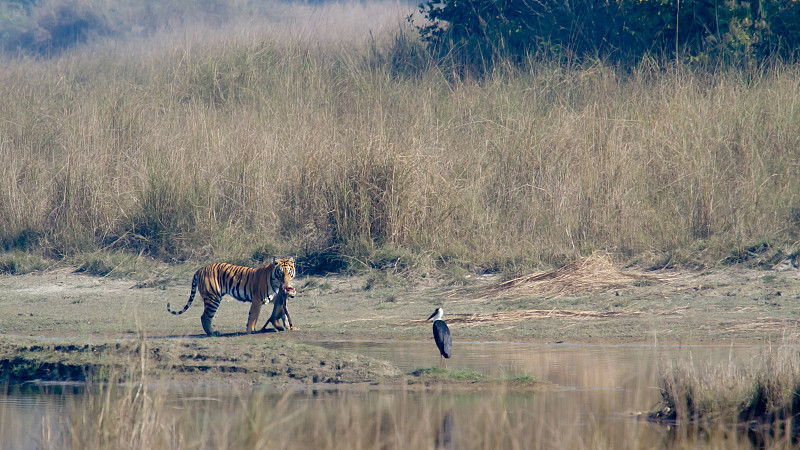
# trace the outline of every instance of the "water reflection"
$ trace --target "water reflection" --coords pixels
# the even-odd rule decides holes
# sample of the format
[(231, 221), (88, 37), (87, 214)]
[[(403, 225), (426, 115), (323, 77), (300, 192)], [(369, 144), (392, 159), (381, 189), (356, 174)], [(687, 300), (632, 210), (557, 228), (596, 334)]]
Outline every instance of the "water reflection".
[(44, 435), (57, 436), (63, 433), (63, 427), (58, 421), (54, 421), (46, 427), (37, 427), (43, 423), (43, 417), (59, 417), (66, 413), (68, 402), (81, 398), (86, 392), (86, 385), (79, 383), (20, 383), (10, 384), (6, 383), (2, 387), (0, 393), (0, 448), (38, 448), (38, 443), (42, 441)]
[(453, 418), (451, 412), (447, 412), (442, 419), (440, 427), (437, 429), (435, 441), (435, 448), (438, 450), (453, 450)]
[[(746, 364), (760, 352), (758, 347), (594, 345), (479, 343), (456, 343), (450, 367), (476, 369), (490, 376), (529, 375), (554, 384), (553, 388), (534, 392), (507, 391), (502, 388), (488, 391), (379, 389), (362, 391), (314, 389), (286, 392), (274, 388), (160, 385), (160, 394), (149, 393), (149, 397), (164, 402), (155, 406), (166, 422), (156, 430), (192, 434), (192, 424), (212, 424), (223, 429), (216, 433), (201, 428), (210, 438), (239, 435), (232, 432), (243, 423), (282, 423), (280, 429), (264, 428), (275, 448), (346, 448), (346, 443), (358, 447), (455, 449), (488, 446), (494, 448), (581, 448), (592, 447), (621, 448), (705, 446), (710, 438), (739, 447), (760, 446), (776, 438), (732, 431), (716, 436), (694, 430), (668, 428), (641, 420), (641, 413), (651, 410), (658, 400), (657, 377), (659, 366), (678, 359), (692, 360), (699, 365), (727, 362)], [(0, 438), (3, 448), (35, 448), (57, 441), (69, 425), (69, 414), (85, 414), (86, 388), (80, 385), (26, 383), (6, 386), (0, 397)], [(338, 341), (316, 343), (327, 348), (344, 350), (391, 361), (405, 372), (437, 365), (439, 356), (431, 342), (364, 342)], [(236, 447), (235, 442), (218, 442), (221, 446)]]
[[(745, 362), (758, 354), (760, 346), (720, 346), (700, 345), (684, 346), (573, 344), (544, 344), (489, 342), (461, 342), (453, 344), (452, 369), (469, 368), (480, 371), (490, 376), (524, 373), (545, 376), (551, 382), (567, 386), (591, 384), (605, 380), (588, 380), (581, 377), (598, 369), (606, 373), (611, 372), (620, 374), (612, 378), (642, 375), (642, 371), (660, 362), (668, 362), (680, 359), (714, 363), (729, 361), (735, 363)], [(348, 351), (390, 361), (407, 373), (418, 368), (435, 366), (439, 357), (435, 346), (423, 341), (340, 341), (322, 341), (315, 343), (326, 348)], [(595, 387), (615, 387), (601, 385)]]
[[(477, 343), (454, 343), (450, 365), (452, 369), (473, 369), (495, 378), (526, 375), (554, 384), (556, 390), (572, 391), (560, 395), (578, 403), (587, 411), (608, 411), (617, 414), (626, 414), (650, 409), (658, 399), (657, 378), (660, 369), (677, 360), (694, 361), (699, 365), (728, 363), (747, 365), (759, 352), (759, 346), (675, 346), (629, 345), (526, 344), (481, 342)], [(389, 341), (324, 341), (317, 344), (326, 348), (352, 352), (390, 361), (406, 373), (417, 369), (436, 366), (439, 356), (431, 342), (408, 341), (400, 343)]]

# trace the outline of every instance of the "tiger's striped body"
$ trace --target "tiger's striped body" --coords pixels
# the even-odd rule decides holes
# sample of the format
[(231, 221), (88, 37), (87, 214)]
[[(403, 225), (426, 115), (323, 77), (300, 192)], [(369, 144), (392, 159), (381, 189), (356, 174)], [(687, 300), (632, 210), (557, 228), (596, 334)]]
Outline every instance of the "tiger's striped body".
[(271, 264), (258, 268), (253, 268), (233, 265), (225, 263), (213, 263), (198, 270), (194, 275), (189, 299), (183, 310), (173, 312), (167, 304), (168, 311), (174, 314), (181, 314), (190, 308), (198, 288), (204, 303), (204, 311), (201, 317), (202, 326), (207, 335), (214, 335), (212, 320), (219, 307), (221, 299), (226, 294), (230, 295), (240, 301), (251, 303), (247, 324), (247, 332), (254, 332), (262, 305), (270, 302), (281, 289), (293, 290), (289, 284), (295, 275), (294, 258), (282, 259), (274, 258)]

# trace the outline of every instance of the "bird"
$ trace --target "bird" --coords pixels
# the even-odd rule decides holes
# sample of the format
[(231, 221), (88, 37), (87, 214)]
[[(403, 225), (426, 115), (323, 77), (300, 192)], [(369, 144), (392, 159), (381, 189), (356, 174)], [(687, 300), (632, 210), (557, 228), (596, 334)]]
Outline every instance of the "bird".
[(432, 315), (427, 320), (433, 319), (433, 336), (440, 353), (440, 365), (443, 360), (446, 369), (447, 365), (443, 358), (450, 358), (451, 354), (451, 349), (452, 343), (450, 331), (446, 323), (441, 319), (444, 313), (442, 307), (436, 309)]

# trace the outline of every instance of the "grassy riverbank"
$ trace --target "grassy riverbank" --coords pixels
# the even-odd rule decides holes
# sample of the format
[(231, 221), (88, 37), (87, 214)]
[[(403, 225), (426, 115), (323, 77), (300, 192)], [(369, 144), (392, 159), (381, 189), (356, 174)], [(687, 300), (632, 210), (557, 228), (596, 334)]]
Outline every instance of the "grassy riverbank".
[(789, 334), (788, 339), (766, 348), (751, 367), (738, 367), (732, 363), (716, 366), (705, 364), (700, 361), (682, 361), (665, 368), (660, 380), (662, 399), (657, 411), (650, 413), (648, 417), (652, 421), (678, 426), (692, 430), (705, 430), (734, 425), (763, 439), (768, 436), (775, 439), (796, 443), (800, 432), (800, 358), (797, 351), (796, 334)]
[[(188, 267), (160, 267), (160, 278), (141, 280), (111, 274), (105, 278), (74, 272), (74, 267), (1, 277), (0, 329), (4, 337), (0, 358), (3, 378), (21, 380), (91, 380), (109, 382), (86, 399), (64, 401), (71, 410), (65, 433), (64, 422), (43, 422), (43, 442), (62, 447), (65, 440), (88, 443), (87, 448), (103, 448), (118, 442), (136, 442), (135, 447), (170, 446), (161, 442), (223, 442), (237, 446), (239, 442), (292, 442), (301, 446), (319, 445), (323, 437), (339, 436), (326, 447), (418, 440), (423, 447), (440, 431), (439, 426), (449, 410), (423, 393), (447, 391), (471, 393), (467, 400), (458, 395), (443, 403), (468, 402), (468, 414), (456, 414), (458, 431), (480, 430), (475, 446), (516, 445), (535, 439), (554, 445), (618, 448), (624, 442), (659, 442), (680, 447), (696, 442), (698, 428), (722, 446), (747, 436), (737, 434), (737, 410), (717, 406), (748, 407), (747, 398), (756, 400), (761, 437), (772, 443), (792, 443), (783, 436), (769, 436), (770, 414), (789, 384), (765, 384), (768, 396), (756, 397), (759, 365), (771, 379), (783, 379), (796, 373), (795, 347), (785, 346), (781, 364), (750, 362), (749, 367), (703, 372), (703, 361), (695, 361), (689, 369), (661, 367), (664, 391), (674, 398), (670, 411), (687, 411), (679, 401), (697, 408), (705, 423), (677, 415), (666, 437), (636, 423), (647, 414), (636, 409), (622, 436), (608, 432), (602, 423), (593, 423), (585, 433), (554, 433), (546, 415), (536, 418), (536, 427), (526, 415), (498, 414), (498, 405), (531, 390), (548, 389), (548, 381), (516, 373), (498, 381), (473, 370), (432, 368), (439, 362), (426, 317), (434, 307), (443, 305), (459, 353), (469, 341), (608, 343), (731, 345), (776, 342), (796, 336), (800, 283), (794, 270), (732, 270), (695, 272), (675, 271), (601, 273), (602, 281), (587, 260), (576, 273), (553, 272), (503, 291), (499, 277), (466, 278), (462, 283), (441, 279), (410, 282), (400, 274), (374, 273), (357, 277), (301, 277), (296, 280), (298, 295), (290, 305), (297, 331), (243, 335), (247, 304), (225, 300), (214, 322), (224, 335), (207, 339), (201, 331), (198, 304), (178, 318), (166, 312), (166, 302), (179, 304), (188, 297)], [(321, 340), (424, 341), (430, 357), (417, 369), (404, 374), (388, 363), (353, 353), (322, 349), (315, 343)], [(573, 427), (585, 414), (578, 404), (559, 413)], [(169, 386), (192, 386), (199, 394), (176, 398)], [(395, 393), (365, 409), (362, 396), (380, 397), (375, 392)], [(294, 402), (317, 402), (298, 413)], [(603, 369), (589, 377), (614, 377)], [(757, 406), (765, 398), (766, 410)]]
[[(153, 28), (95, 40), (35, 57), (4, 54), (0, 74), (0, 329), (0, 372), (5, 379), (82, 380), (88, 377), (111, 382), (85, 402), (72, 404), (68, 422), (42, 423), (42, 447), (182, 447), (428, 447), (449, 416), (427, 400), (381, 404), (365, 409), (342, 390), (333, 390), (337, 399), (297, 416), (290, 399), (251, 395), (243, 388), (254, 384), (308, 387), (308, 399), (317, 397), (316, 386), (403, 386), (405, 390), (492, 384), (473, 371), (428, 369), (403, 374), (388, 363), (313, 345), (320, 340), (429, 340), (433, 367), (438, 361), (425, 317), (442, 305), (456, 343), (474, 341), (600, 343), (768, 343), (797, 334), (800, 300), (800, 70), (795, 63), (777, 61), (745, 67), (642, 64), (624, 69), (593, 60), (576, 67), (543, 58), (522, 71), (498, 63), (496, 72), (482, 80), (460, 79), (426, 55), (402, 19), (414, 6), (392, 11), (383, 4), (335, 4), (326, 6), (302, 5), (287, 18), (172, 24), (158, 21)], [(298, 255), (297, 297), (290, 306), (297, 331), (242, 335), (248, 305), (224, 300), (214, 322), (222, 337), (202, 337), (198, 302), (181, 317), (167, 314), (166, 305), (186, 302), (191, 274), (204, 263), (219, 260), (253, 266), (273, 255)], [(737, 374), (708, 377), (680, 367), (664, 370), (665, 417), (674, 421), (730, 415), (723, 429), (765, 411), (777, 418), (796, 414), (796, 361), (769, 366), (779, 379)], [(554, 427), (546, 413), (533, 419), (478, 401), (456, 427), (479, 448), (516, 448), (536, 441), (549, 448), (618, 448), (640, 436), (576, 435), (574, 429), (587, 423), (576, 405), (565, 427)], [(230, 420), (214, 421), (206, 408), (183, 407), (204, 398), (173, 402), (152, 380), (230, 384), (244, 392), (219, 408)], [(540, 381), (521, 375), (496, 390), (537, 388)], [(75, 2), (88, 12), (109, 2)], [(695, 436), (677, 438), (677, 446), (690, 447)]]

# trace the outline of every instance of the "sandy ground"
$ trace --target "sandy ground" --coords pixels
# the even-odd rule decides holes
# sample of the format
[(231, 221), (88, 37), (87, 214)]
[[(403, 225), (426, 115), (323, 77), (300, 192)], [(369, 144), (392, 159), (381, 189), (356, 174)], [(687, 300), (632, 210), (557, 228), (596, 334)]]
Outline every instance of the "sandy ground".
[[(71, 267), (16, 276), (0, 275), (0, 373), (22, 379), (67, 379), (114, 374), (149, 376), (190, 382), (201, 380), (291, 383), (385, 383), (403, 376), (391, 364), (357, 355), (328, 351), (314, 344), (322, 340), (416, 340), (433, 342), (427, 317), (440, 305), (456, 341), (667, 343), (697, 343), (710, 342), (763, 343), (797, 338), (800, 313), (800, 270), (788, 263), (766, 270), (731, 267), (700, 272), (687, 270), (644, 272), (620, 269), (592, 261), (582, 266), (501, 283), (495, 276), (473, 276), (455, 283), (451, 280), (378, 272), (362, 276), (299, 277), (293, 282), (299, 293), (288, 305), (296, 331), (243, 334), (249, 305), (225, 296), (213, 323), (222, 336), (205, 338), (200, 322), (203, 301), (198, 297), (184, 315), (169, 315), (166, 304), (181, 310), (188, 298), (192, 268), (170, 269), (145, 281), (78, 274)], [(272, 308), (264, 307), (258, 325), (264, 324)]]

